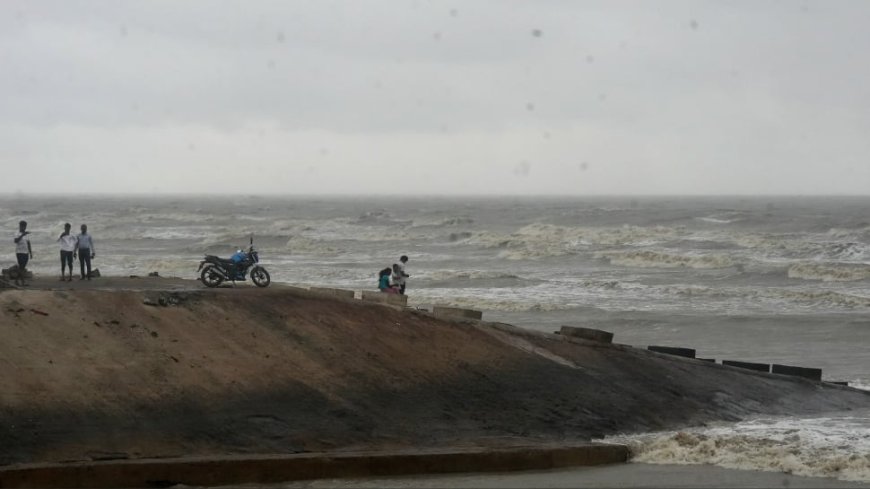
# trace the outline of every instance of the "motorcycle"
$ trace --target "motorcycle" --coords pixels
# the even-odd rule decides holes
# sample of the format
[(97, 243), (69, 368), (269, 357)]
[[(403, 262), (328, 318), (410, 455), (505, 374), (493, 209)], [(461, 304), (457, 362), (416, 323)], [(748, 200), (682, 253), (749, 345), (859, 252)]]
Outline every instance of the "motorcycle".
[(269, 272), (259, 264), (259, 255), (253, 244), (253, 237), (251, 236), (250, 245), (247, 251), (241, 250), (237, 251), (231, 259), (224, 259), (214, 255), (205, 255), (204, 261), (201, 261), (197, 271), (203, 284), (209, 287), (217, 287), (225, 281), (245, 281), (248, 274), (255, 285), (259, 287), (267, 287), (271, 281)]

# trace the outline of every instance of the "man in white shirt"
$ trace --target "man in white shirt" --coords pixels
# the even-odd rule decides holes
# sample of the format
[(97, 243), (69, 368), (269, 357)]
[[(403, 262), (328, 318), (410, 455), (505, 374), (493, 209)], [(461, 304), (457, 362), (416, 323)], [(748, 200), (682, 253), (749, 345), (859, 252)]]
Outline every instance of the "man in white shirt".
[(404, 255), (400, 257), (400, 263), (396, 264), (396, 268), (395, 273), (396, 277), (394, 279), (395, 283), (399, 285), (400, 289), (400, 294), (404, 295), (406, 286), (406, 278), (411, 276), (405, 272), (405, 265), (409, 258)]
[[(57, 241), (60, 243), (60, 255), (62, 271), (61, 277), (61, 281), (71, 281), (73, 273), (73, 261), (74, 255), (78, 241), (76, 237), (71, 234), (71, 224), (67, 222), (64, 226), (64, 231), (60, 235)], [(65, 278), (65, 270), (68, 265), (69, 271), (69, 278)]]
[(18, 278), (16, 278), (15, 283), (21, 285), (26, 286), (25, 278), (26, 266), (29, 259), (32, 259), (33, 255), (30, 241), (27, 237), (30, 233), (26, 230), (27, 226), (27, 222), (23, 220), (19, 222), (19, 231), (14, 238), (14, 242), (16, 245), (16, 256), (18, 264)]
[[(80, 267), (81, 275), (80, 280), (91, 280), (91, 259), (95, 258), (95, 249), (92, 237), (91, 235), (87, 233), (87, 225), (83, 224), (81, 226), (81, 232), (77, 237), (76, 249), (80, 263)], [(87, 273), (84, 272), (87, 267)]]

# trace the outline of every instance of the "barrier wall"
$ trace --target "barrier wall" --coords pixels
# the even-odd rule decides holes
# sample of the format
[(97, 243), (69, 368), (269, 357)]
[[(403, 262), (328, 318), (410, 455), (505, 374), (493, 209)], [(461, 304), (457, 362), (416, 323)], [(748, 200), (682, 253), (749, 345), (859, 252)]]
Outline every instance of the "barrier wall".
[(361, 300), (375, 302), (383, 303), (400, 306), (407, 306), (407, 296), (405, 295), (384, 293), (379, 291), (361, 291)]
[(572, 326), (561, 326), (559, 333), (564, 336), (606, 343), (612, 343), (613, 337), (613, 333), (596, 329)]
[(310, 292), (333, 296), (335, 297), (348, 298), (353, 299), (356, 293), (352, 290), (339, 289), (333, 288), (311, 287), (309, 290)]
[(737, 361), (727, 360), (723, 360), (722, 365), (730, 366), (763, 372), (770, 372), (770, 364), (765, 364), (750, 362)]
[(471, 319), (482, 320), (482, 312), (477, 310), (465, 309), (441, 306), (433, 306), (433, 315), (438, 318), (448, 318), (455, 319), (459, 318), (466, 319)]
[(689, 358), (695, 358), (696, 354), (696, 350), (688, 348), (677, 347), (661, 346), (648, 346), (648, 350), (656, 352), (661, 353), (678, 356)]

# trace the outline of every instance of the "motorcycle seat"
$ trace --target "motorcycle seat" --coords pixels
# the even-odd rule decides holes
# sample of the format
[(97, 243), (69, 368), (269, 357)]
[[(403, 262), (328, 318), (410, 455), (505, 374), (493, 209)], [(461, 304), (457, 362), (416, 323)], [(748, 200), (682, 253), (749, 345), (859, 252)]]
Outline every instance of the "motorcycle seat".
[(213, 255), (207, 255), (205, 260), (214, 260), (221, 263), (228, 264), (232, 265), (234, 263), (231, 259), (227, 259), (223, 258)]

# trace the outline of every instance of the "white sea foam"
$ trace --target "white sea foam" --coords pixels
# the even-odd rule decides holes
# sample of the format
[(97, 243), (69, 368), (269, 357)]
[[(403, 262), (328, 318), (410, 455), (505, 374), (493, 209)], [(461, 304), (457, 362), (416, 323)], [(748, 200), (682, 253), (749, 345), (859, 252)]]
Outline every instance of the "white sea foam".
[(769, 418), (752, 420), (725, 426), (629, 436), (609, 437), (606, 441), (629, 444), (634, 462), (666, 464), (711, 464), (733, 469), (775, 471), (805, 476), (830, 477), (845, 480), (870, 482), (870, 411), (844, 416), (813, 418)]

